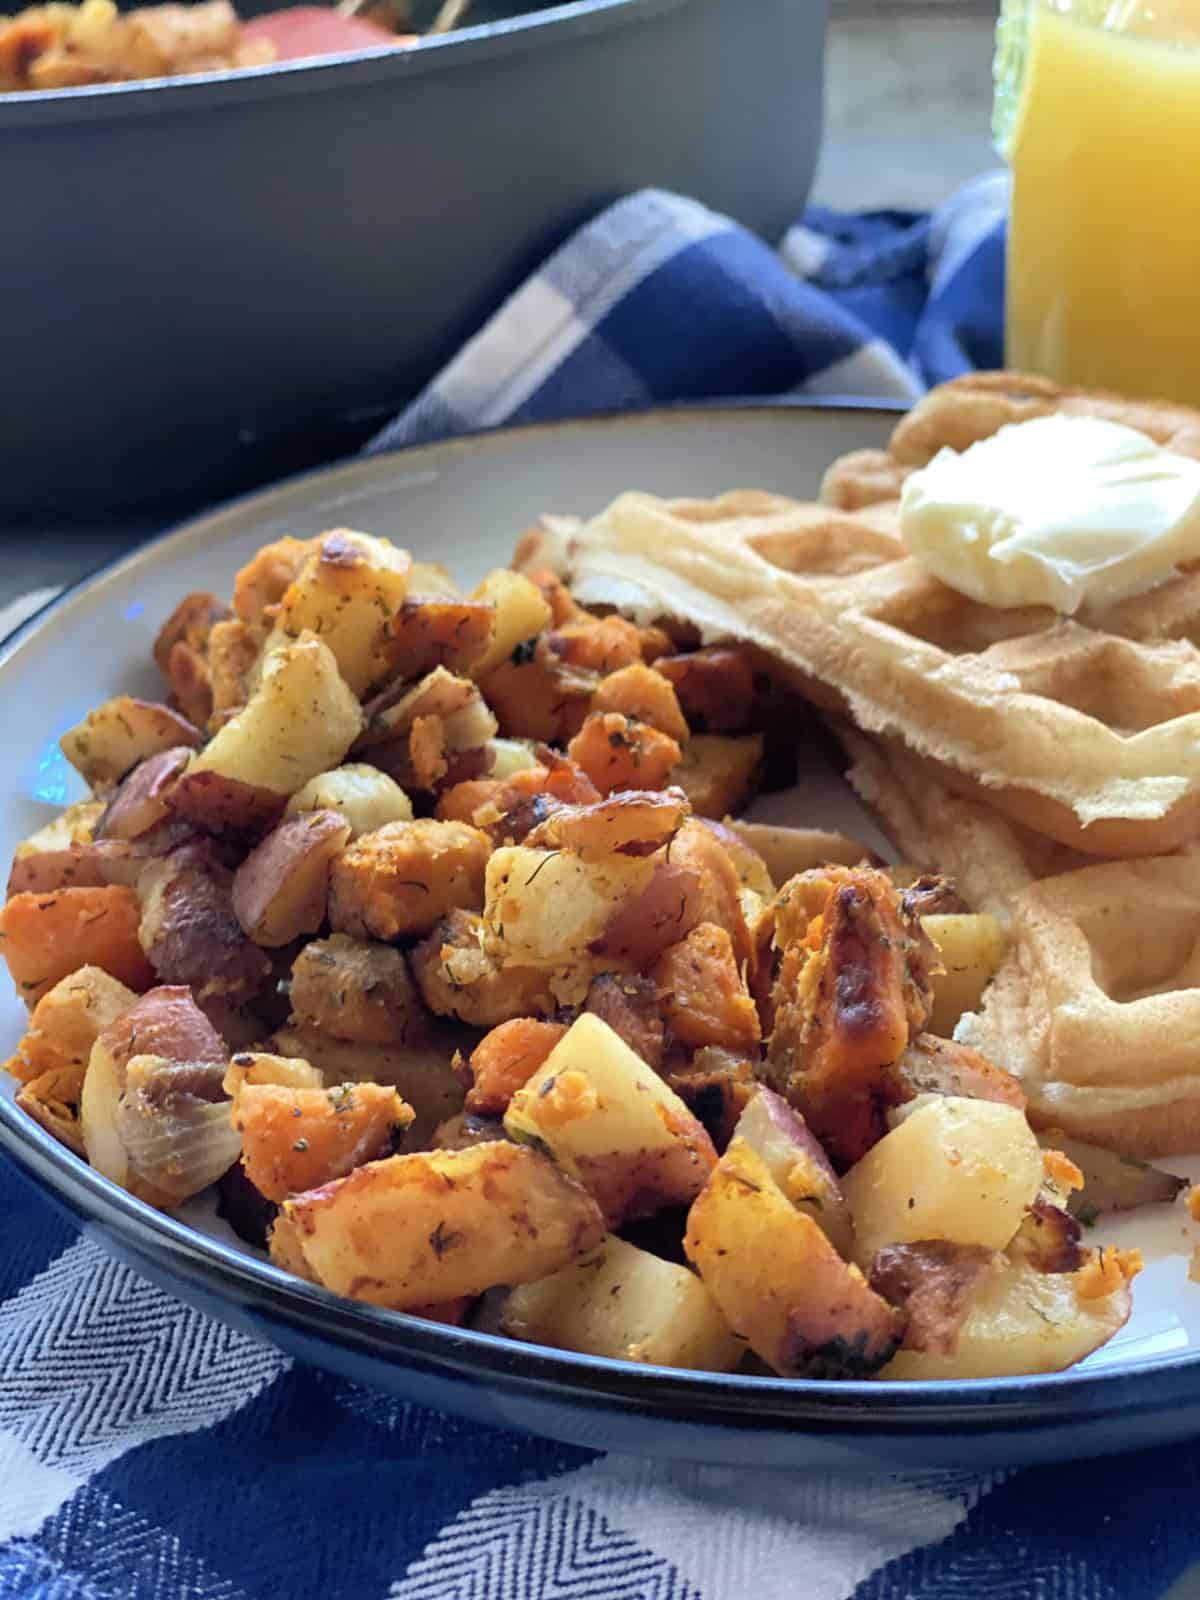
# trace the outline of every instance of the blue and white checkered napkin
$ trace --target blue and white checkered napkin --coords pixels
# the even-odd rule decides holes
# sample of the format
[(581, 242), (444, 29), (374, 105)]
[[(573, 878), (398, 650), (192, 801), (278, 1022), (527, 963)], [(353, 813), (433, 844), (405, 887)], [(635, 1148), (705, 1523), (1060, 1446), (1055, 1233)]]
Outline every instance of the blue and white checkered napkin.
[[(843, 1478), (659, 1465), (558, 1446), (445, 1418), (315, 1373), (169, 1299), (80, 1236), (12, 1173), (0, 1170), (0, 1597), (47, 1600), (579, 1600), (957, 1600), (1157, 1600), (1200, 1555), (1200, 1452), (1178, 1449), (1121, 1461), (990, 1476), (959, 1473)], [(703, 396), (793, 393), (914, 397), (926, 383), (1000, 358), (1003, 183), (985, 179), (935, 218), (807, 216), (778, 253), (692, 202), (653, 192), (628, 199), (592, 224), (523, 289), (376, 445), (375, 449), (497, 423)]]

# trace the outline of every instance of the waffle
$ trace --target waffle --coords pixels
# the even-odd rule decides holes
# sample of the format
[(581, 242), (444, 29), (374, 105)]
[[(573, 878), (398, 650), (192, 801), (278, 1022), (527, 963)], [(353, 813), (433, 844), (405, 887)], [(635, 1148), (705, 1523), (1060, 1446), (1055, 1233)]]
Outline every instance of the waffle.
[(1097, 864), (1036, 883), (1021, 891), (1011, 903), (1012, 946), (985, 996), (982, 1011), (962, 1018), (955, 1036), (1019, 1075), (1035, 1122), (1135, 1157), (1183, 1154), (1200, 1149), (1200, 905), (1200, 851), (1175, 856)]
[[(920, 761), (927, 780), (1000, 809), (1014, 822), (1091, 857), (1130, 857), (1166, 853), (1200, 832), (1200, 649), (1200, 571), (1186, 571), (1152, 592), (1120, 603), (1103, 616), (1067, 622), (1043, 606), (1001, 611), (973, 601), (942, 584), (903, 551), (894, 501), (849, 510), (795, 502), (755, 491), (737, 491), (714, 501), (666, 500), (628, 493), (567, 541), (566, 564), (582, 601), (608, 600), (645, 619), (669, 615), (692, 620), (705, 638), (736, 638), (755, 645), (790, 671), (798, 687), (826, 707), (842, 710), (863, 731), (901, 745)], [(939, 404), (934, 396), (896, 433), (932, 452)], [(996, 420), (1007, 420), (1017, 402), (1001, 397), (985, 409)]]
[(1164, 402), (1133, 401), (1112, 394), (1059, 387), (1043, 377), (1007, 372), (969, 374), (936, 388), (908, 412), (894, 430), (888, 449), (857, 451), (838, 460), (826, 472), (821, 494), (823, 502), (850, 511), (898, 497), (906, 476), (929, 461), (944, 446), (960, 452), (1004, 426), (1056, 413), (1093, 416), (1135, 428), (1179, 453), (1200, 457), (1200, 417), (1194, 410)]
[(1088, 864), (1090, 858), (1014, 824), (993, 808), (953, 793), (924, 773), (919, 762), (900, 747), (888, 747), (866, 738), (843, 719), (834, 718), (833, 727), (851, 762), (846, 776), (904, 860), (949, 877), (971, 909), (991, 914), (1002, 926), (1009, 926), (1013, 898), (1037, 881)]

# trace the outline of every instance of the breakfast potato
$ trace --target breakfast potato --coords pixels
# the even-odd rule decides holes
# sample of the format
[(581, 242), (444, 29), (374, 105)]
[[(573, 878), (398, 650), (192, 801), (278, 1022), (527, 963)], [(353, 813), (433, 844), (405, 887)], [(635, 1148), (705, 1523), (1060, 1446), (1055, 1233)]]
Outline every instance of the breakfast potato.
[(200, 734), (194, 725), (165, 706), (123, 695), (103, 703), (60, 738), (59, 745), (66, 758), (94, 791), (103, 792), (115, 787), (138, 763), (163, 751), (182, 747), (195, 748), (200, 742)]
[(619, 854), (643, 857), (670, 843), (690, 813), (687, 802), (679, 791), (668, 790), (659, 792), (626, 791), (586, 805), (565, 805), (553, 811), (527, 834), (523, 843), (530, 849), (574, 851), (583, 861), (592, 862)]
[(506, 569), (496, 569), (477, 585), (471, 596), (472, 601), (493, 607), (493, 626), (490, 642), (472, 663), (471, 672), (476, 681), (482, 679), (494, 668), (511, 657), (518, 646), (546, 630), (551, 624), (551, 609), (539, 590), (528, 578)]
[(587, 992), (584, 1009), (604, 1022), (643, 1060), (657, 1072), (663, 1068), (666, 1045), (666, 1027), (659, 1004), (657, 984), (650, 978), (631, 973), (606, 972), (593, 977)]
[(652, 790), (662, 788), (680, 764), (681, 750), (678, 742), (653, 726), (614, 712), (590, 712), (580, 730), (568, 744), (568, 753), (605, 796), (616, 790)]
[(244, 933), (233, 908), (234, 875), (202, 844), (190, 844), (146, 865), (139, 879), (140, 918), (137, 938), (154, 972), (163, 983), (191, 985), (199, 999), (222, 997), (237, 1002), (250, 999), (271, 970), (269, 959)]
[(842, 1189), (853, 1220), (856, 1239), (855, 1258), (865, 1269), (884, 1246), (932, 1239), (1001, 1250), (1009, 1243), (1041, 1187), (1044, 1169), (1042, 1153), (1022, 1111), (1003, 1103), (947, 1096), (918, 1098), (903, 1121), (874, 1145), (842, 1179)]
[(120, 783), (96, 824), (95, 838), (109, 840), (132, 840), (143, 836), (166, 821), (171, 816), (170, 793), (191, 759), (191, 748), (181, 745), (157, 753), (140, 762)]
[(325, 921), (331, 869), (350, 839), (350, 825), (337, 811), (325, 810), (304, 813), (281, 823), (251, 851), (233, 875), (231, 896), (233, 911), (244, 933), (258, 945), (276, 949), (302, 936), (316, 932)]
[(327, 1089), (345, 1083), (373, 1083), (396, 1089), (414, 1114), (407, 1144), (426, 1143), (436, 1127), (462, 1110), (465, 1090), (452, 1062), (461, 1039), (422, 1041), (396, 1047), (356, 1043), (334, 1038), (309, 1027), (280, 1029), (270, 1041), (280, 1055), (308, 1062), (319, 1070)]
[(1171, 1203), (1187, 1186), (1186, 1180), (1149, 1164), (1067, 1136), (1058, 1129), (1044, 1129), (1036, 1134), (1043, 1151), (1058, 1151), (1076, 1165), (1083, 1179), (1082, 1187), (1071, 1195), (1067, 1208), (1076, 1216), (1091, 1221), (1099, 1214), (1134, 1209), (1145, 1205)]
[(482, 916), (460, 910), (450, 913), (410, 954), (411, 968), (424, 1002), (434, 1014), (488, 1029), (508, 1020), (527, 1016), (544, 1017), (552, 1015), (559, 1005), (550, 987), (551, 973), (545, 968), (506, 962), (502, 965), (484, 946), (484, 924)]
[(527, 1083), (567, 1032), (566, 1025), (524, 1017), (505, 1022), (490, 1030), (474, 1049), (469, 1060), (470, 1084), (464, 1103), (465, 1112), (472, 1115), (503, 1116), (513, 1094)]
[(283, 1215), (294, 1227), (293, 1239), (316, 1280), (335, 1292), (399, 1310), (484, 1292), (497, 1284), (517, 1285), (550, 1275), (596, 1246), (605, 1232), (596, 1202), (555, 1164), (533, 1150), (496, 1140), (464, 1150), (414, 1153), (371, 1163), (320, 1189), (283, 1201)]
[(667, 1205), (687, 1203), (699, 1193), (717, 1159), (710, 1137), (679, 1097), (597, 1016), (583, 1013), (524, 1086), (512, 1096), (503, 1122), (508, 1136), (547, 1151), (594, 1194), (612, 1228), (632, 1217), (647, 1215)]
[(745, 808), (753, 796), (764, 755), (764, 738), (757, 734), (738, 737), (704, 734), (694, 734), (672, 774), (672, 781), (683, 790), (697, 815), (718, 820)]
[(264, 632), (237, 617), (215, 624), (209, 637), (207, 659), (208, 678), (212, 704), (208, 727), (210, 734), (215, 731), (249, 700), (251, 682), (264, 644)]
[(765, 1087), (757, 1088), (738, 1120), (734, 1133), (748, 1144), (765, 1165), (776, 1185), (797, 1210), (810, 1216), (842, 1257), (851, 1258), (854, 1252), (854, 1233), (849, 1208), (833, 1167), (825, 1151), (799, 1115), (780, 1095)]
[(170, 660), (176, 645), (183, 643), (193, 651), (204, 653), (213, 624), (228, 618), (231, 614), (230, 608), (215, 593), (198, 591), (189, 593), (178, 604), (157, 633), (152, 650), (153, 660), (164, 675), (169, 675)]
[(129, 846), (121, 841), (96, 841), (71, 846), (65, 849), (41, 851), (15, 857), (6, 887), (6, 899), (24, 893), (44, 896), (57, 890), (71, 888), (99, 888), (111, 883), (123, 883), (128, 887), (135, 883), (145, 859), (144, 855), (134, 855)]
[(265, 1198), (276, 1202), (338, 1179), (363, 1164), (389, 1154), (415, 1115), (393, 1088), (371, 1083), (347, 1084), (328, 1089), (247, 1083), (240, 1088), (232, 1112), (232, 1126), (241, 1135), (242, 1161), (248, 1178)]
[(896, 1103), (888, 1118), (895, 1121), (907, 1114), (904, 1107), (919, 1096), (933, 1094), (1002, 1102), (1023, 1111), (1026, 1107), (1026, 1098), (1018, 1079), (967, 1045), (924, 1032), (914, 1039), (884, 1074), (884, 1091)]
[(952, 1351), (901, 1349), (879, 1374), (882, 1379), (896, 1381), (936, 1381), (1014, 1376), (1059, 1371), (1074, 1364), (1108, 1341), (1128, 1320), (1132, 1302), (1129, 1283), (1121, 1273), (1109, 1293), (1089, 1296), (1088, 1267), (1079, 1272), (1045, 1273), (1024, 1262), (1005, 1262), (994, 1272), (981, 1279), (972, 1294)]
[(237, 617), (246, 623), (264, 629), (269, 609), (277, 606), (316, 548), (316, 538), (300, 539), (289, 536), (262, 546), (235, 576), (232, 605)]
[(154, 972), (138, 940), (140, 909), (137, 895), (128, 887), (116, 886), (68, 887), (48, 894), (18, 893), (9, 898), (0, 912), (0, 948), (18, 992), (28, 1005), (33, 1006), (63, 978), (87, 966), (97, 966), (130, 988), (141, 992), (154, 982)]
[(615, 855), (588, 862), (570, 849), (545, 850), (513, 845), (495, 850), (487, 861), (484, 904), (485, 948), (502, 965), (528, 966), (586, 974), (591, 970), (590, 946), (601, 939), (620, 908), (647, 887), (655, 873), (653, 863), (643, 858)]
[(732, 1332), (701, 1280), (685, 1267), (662, 1259), (611, 1234), (586, 1256), (549, 1277), (513, 1289), (500, 1311), (500, 1331), (511, 1337), (604, 1358), (705, 1371), (730, 1372), (740, 1363), (745, 1346)]
[(340, 676), (334, 656), (326, 644), (313, 634), (303, 634), (296, 641), (280, 646), (265, 659), (259, 684), (244, 707), (220, 728), (175, 786), (171, 801), (176, 810), (200, 824), (219, 828), (224, 824), (237, 825), (238, 810), (231, 801), (241, 798), (244, 823), (277, 817), (288, 797), (314, 777), (338, 764), (360, 732), (363, 715), (358, 700)]
[(603, 713), (616, 712), (631, 720), (648, 724), (674, 740), (681, 748), (688, 742), (690, 731), (671, 682), (662, 674), (638, 660), (603, 677), (590, 699), (589, 711)]
[(388, 669), (383, 647), (392, 621), (406, 597), (411, 557), (386, 540), (343, 528), (322, 535), (280, 598), (271, 641), (298, 638), (307, 632), (319, 637), (333, 655), (340, 677), (359, 698)]
[(766, 1163), (744, 1139), (735, 1136), (689, 1213), (684, 1249), (733, 1331), (747, 1340), (757, 1355), (783, 1377), (825, 1378), (870, 1376), (892, 1357), (899, 1341), (900, 1319), (892, 1307), (869, 1287), (859, 1268), (844, 1261), (811, 1216), (797, 1209), (775, 1182)]
[(314, 1028), (348, 1042), (398, 1047), (421, 1038), (428, 1031), (426, 1018), (403, 954), (389, 945), (355, 939), (336, 932), (326, 939), (309, 941), (298, 954), (291, 970), (289, 996), (293, 1020), (301, 1026)]
[(740, 650), (726, 647), (714, 647), (669, 656), (656, 665), (673, 686), (683, 713), (694, 730), (702, 735), (739, 734), (749, 726), (755, 703), (754, 673)]
[(439, 665), (393, 700), (391, 692), (378, 696), (370, 708), (367, 727), (358, 745), (365, 750), (391, 740), (410, 735), (423, 719), (434, 718), (441, 724), (442, 739), (446, 750), (456, 752), (485, 745), (497, 732), (497, 722), (477, 685), (466, 676), (458, 676)]
[(757, 1063), (749, 1060), (746, 1053), (707, 1045), (696, 1051), (685, 1066), (665, 1065), (662, 1070), (664, 1081), (675, 1091), (706, 1129), (718, 1151), (723, 1151), (728, 1145), (738, 1122), (758, 1088), (754, 1070)]
[(390, 823), (413, 820), (413, 809), (409, 797), (391, 776), (368, 764), (351, 763), (317, 775), (291, 796), (284, 812), (286, 818), (306, 812), (328, 810), (339, 812), (349, 824), (351, 840), (376, 831)]
[(707, 922), (698, 924), (683, 940), (667, 949), (651, 972), (659, 991), (665, 1019), (673, 1037), (693, 1048), (707, 1046), (756, 1051), (761, 1031), (756, 1005), (744, 985), (727, 930)]
[(232, 1100), (237, 1100), (243, 1087), (272, 1085), (292, 1089), (321, 1089), (325, 1087), (324, 1075), (307, 1060), (296, 1057), (288, 1057), (257, 1050), (238, 1051), (231, 1058), (222, 1084), (225, 1094)]
[(29, 856), (45, 852), (63, 851), (89, 842), (94, 838), (96, 828), (107, 807), (103, 800), (89, 799), (77, 802), (56, 814), (50, 821), (18, 844), (14, 852), (14, 860), (19, 861)]
[(495, 622), (495, 607), (489, 603), (435, 595), (421, 595), (412, 590), (410, 578), (410, 592), (392, 620), (383, 648), (390, 673), (401, 679), (412, 682), (440, 665), (452, 674), (468, 673), (481, 658), (491, 643)]
[(485, 873), (491, 843), (483, 832), (465, 823), (423, 819), (390, 824), (351, 843), (332, 866), (328, 917), (334, 930), (362, 938), (390, 939), (428, 934), (451, 909), (479, 910), (483, 905)]
[(7, 1070), (25, 1085), (49, 1073), (57, 1074), (58, 1098), (69, 1101), (77, 1100), (92, 1047), (97, 1037), (138, 999), (134, 991), (97, 966), (85, 966), (63, 978), (41, 997), (30, 1016), (28, 1027), (17, 1048), (17, 1054), (6, 1063)]
[(934, 1004), (928, 1027), (933, 1034), (950, 1038), (962, 1013), (978, 1010), (984, 990), (996, 972), (1006, 952), (1007, 939), (1004, 931), (994, 918), (985, 914), (922, 915), (922, 925), (938, 949), (945, 971), (933, 979)]

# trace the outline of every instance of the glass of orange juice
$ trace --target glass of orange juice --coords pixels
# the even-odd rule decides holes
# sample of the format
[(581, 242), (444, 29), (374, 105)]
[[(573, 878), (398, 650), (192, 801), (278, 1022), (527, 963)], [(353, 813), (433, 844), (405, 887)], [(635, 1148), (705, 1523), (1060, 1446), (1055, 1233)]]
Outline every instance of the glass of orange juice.
[(1006, 315), (1006, 357), (1009, 367), (1048, 375), (1061, 382), (1200, 404), (1200, 0), (1005, 0), (998, 35), (995, 137), (1012, 168)]

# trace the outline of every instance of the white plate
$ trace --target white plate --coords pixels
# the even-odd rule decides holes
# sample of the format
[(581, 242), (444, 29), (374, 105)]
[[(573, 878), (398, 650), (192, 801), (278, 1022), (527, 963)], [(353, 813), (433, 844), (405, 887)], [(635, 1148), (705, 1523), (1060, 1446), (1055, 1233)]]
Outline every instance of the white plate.
[[(132, 554), (76, 590), (0, 652), (7, 777), (0, 799), (0, 853), (10, 856), (14, 846), (83, 790), (57, 749), (57, 737), (99, 701), (121, 691), (157, 698), (163, 689), (150, 655), (156, 629), (182, 595), (196, 588), (228, 593), (235, 570), (263, 543), (286, 534), (307, 536), (341, 524), (388, 536), (422, 559), (443, 561), (464, 584), (509, 559), (516, 536), (542, 511), (594, 513), (618, 492), (635, 487), (659, 493), (705, 495), (736, 487), (765, 488), (802, 497), (814, 497), (826, 464), (847, 450), (883, 443), (894, 420), (885, 412), (852, 408), (749, 408), (655, 413), (648, 416), (517, 430), (349, 464), (240, 501)], [(1143, 1211), (1095, 1233), (1097, 1238), (1141, 1245), (1151, 1265), (1135, 1285), (1135, 1315), (1124, 1333), (1084, 1365), (1093, 1371), (1200, 1349), (1200, 1289), (1186, 1278), (1193, 1241), (1182, 1206)], [(798, 790), (763, 802), (763, 814), (774, 820), (842, 828), (877, 841), (872, 825), (840, 779), (818, 767), (807, 772)], [(0, 997), (0, 1043), (9, 1048), (21, 1033), (26, 1010), (2, 982)], [(207, 1206), (192, 1213), (207, 1231)]]

